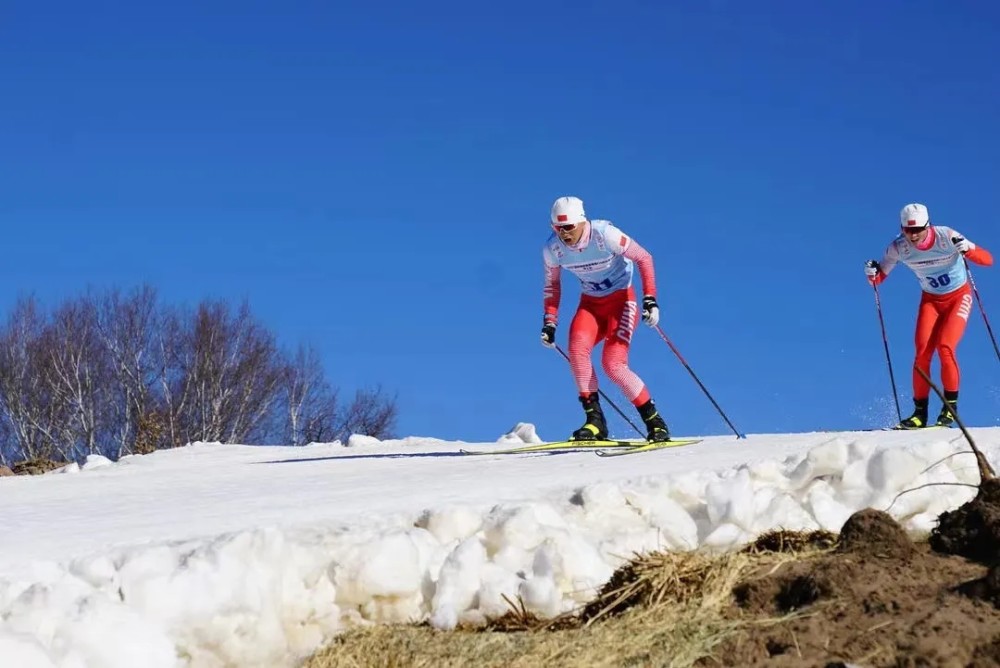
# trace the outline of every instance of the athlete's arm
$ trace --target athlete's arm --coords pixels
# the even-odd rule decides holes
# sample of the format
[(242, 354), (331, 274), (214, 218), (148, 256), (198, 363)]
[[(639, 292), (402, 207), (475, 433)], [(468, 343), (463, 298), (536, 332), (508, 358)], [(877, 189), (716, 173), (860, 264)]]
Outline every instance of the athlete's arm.
[(889, 274), (895, 267), (898, 262), (899, 256), (895, 241), (887, 247), (882, 259), (879, 264), (879, 271), (872, 281), (873, 285), (878, 285), (885, 281)]
[(950, 232), (952, 242), (968, 261), (984, 266), (991, 266), (993, 262), (992, 254), (987, 250), (976, 244), (957, 231), (952, 229)]
[(974, 263), (985, 266), (991, 266), (993, 263), (993, 258), (991, 253), (981, 246), (977, 246), (964, 254), (966, 258)]
[(543, 284), (543, 319), (545, 323), (556, 324), (561, 296), (561, 272), (547, 248), (543, 252), (544, 279)]

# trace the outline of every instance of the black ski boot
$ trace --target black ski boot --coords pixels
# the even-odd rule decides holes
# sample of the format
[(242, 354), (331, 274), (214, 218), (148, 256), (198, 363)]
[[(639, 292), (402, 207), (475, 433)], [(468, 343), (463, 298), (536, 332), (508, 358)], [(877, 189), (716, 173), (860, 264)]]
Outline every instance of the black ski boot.
[(928, 426), (928, 398), (922, 399), (913, 399), (915, 408), (913, 415), (901, 421), (894, 429), (906, 430), (919, 429)]
[(587, 396), (579, 398), (582, 404), (586, 415), (586, 422), (581, 428), (576, 430), (572, 435), (571, 440), (581, 441), (604, 440), (608, 438), (608, 431), (606, 421), (601, 407), (599, 403), (599, 395), (596, 393), (592, 393)]
[(946, 400), (936, 421), (936, 426), (949, 427), (955, 422), (955, 415), (957, 411), (958, 391), (944, 391), (945, 400)]
[(671, 440), (668, 427), (661, 415), (658, 412), (652, 400), (648, 400), (645, 404), (636, 407), (648, 430), (647, 439), (650, 442), (663, 442)]

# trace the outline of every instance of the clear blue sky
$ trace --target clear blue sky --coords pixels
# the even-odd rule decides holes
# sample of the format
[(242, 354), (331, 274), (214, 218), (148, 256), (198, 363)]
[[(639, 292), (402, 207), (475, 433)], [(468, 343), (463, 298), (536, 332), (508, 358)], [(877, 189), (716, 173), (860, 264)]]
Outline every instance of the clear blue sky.
[[(13, 1), (0, 6), (0, 219), (4, 235), (0, 307), (33, 290), (48, 305), (86, 289), (152, 283), (169, 303), (243, 297), (288, 346), (305, 340), (318, 346), (331, 379), (347, 391), (377, 383), (399, 393), (401, 434), (492, 441), (518, 421), (534, 422), (543, 436), (557, 438), (579, 426), (582, 416), (568, 367), (557, 354), (539, 346), (541, 249), (552, 199), (568, 193), (583, 197), (591, 216), (610, 219), (654, 253), (665, 330), (741, 431), (757, 432), (859, 427), (894, 413), (873, 295), (861, 272), (864, 260), (879, 256), (897, 230), (899, 208), (913, 200), (928, 204), (934, 222), (954, 226), (999, 256), (997, 189), (1000, 178), (1000, 7), (992, 3), (909, 0), (810, 2), (364, 2), (40, 2)], [(644, 327), (633, 344), (632, 366), (644, 377), (675, 433), (727, 433), (727, 427), (663, 342)], [(961, 348), (963, 415), (975, 425), (996, 424), (1000, 409), (1000, 368), (977, 308)], [(881, 290), (901, 402), (908, 413), (913, 326), (920, 289), (910, 271), (901, 268)], [(992, 323), (1000, 327), (1000, 267), (974, 273)], [(562, 343), (579, 292), (571, 276), (564, 275)]]

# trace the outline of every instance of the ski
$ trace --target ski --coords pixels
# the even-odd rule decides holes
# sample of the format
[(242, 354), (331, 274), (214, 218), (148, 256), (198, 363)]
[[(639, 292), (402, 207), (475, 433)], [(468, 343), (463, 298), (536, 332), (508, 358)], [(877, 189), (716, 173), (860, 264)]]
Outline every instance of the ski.
[(691, 445), (702, 442), (702, 439), (681, 439), (653, 443), (645, 442), (630, 448), (606, 449), (599, 449), (594, 452), (599, 456), (606, 457), (619, 456), (683, 446)]
[(471, 450), (463, 449), (459, 451), (463, 454), (474, 455), (513, 454), (554, 451), (592, 450), (599, 449), (630, 448), (646, 445), (648, 441), (642, 440), (609, 440), (577, 441), (567, 440), (532, 444), (506, 449), (484, 450)]
[(834, 429), (822, 430), (822, 433), (843, 433), (866, 432), (880, 432), (903, 431), (920, 431), (938, 429), (950, 429), (950, 426), (933, 424), (924, 427), (907, 429), (896, 426), (853, 429)]

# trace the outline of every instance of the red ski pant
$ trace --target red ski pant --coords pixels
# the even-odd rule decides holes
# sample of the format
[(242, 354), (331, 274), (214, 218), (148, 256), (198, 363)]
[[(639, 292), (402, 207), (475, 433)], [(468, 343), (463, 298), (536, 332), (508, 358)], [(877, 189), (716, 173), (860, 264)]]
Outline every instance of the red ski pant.
[(581, 396), (598, 391), (598, 381), (591, 357), (594, 347), (603, 339), (602, 367), (610, 380), (616, 384), (634, 405), (640, 406), (650, 399), (644, 382), (628, 367), (628, 357), (631, 339), (638, 319), (638, 309), (634, 288), (630, 287), (600, 298), (583, 294), (569, 330), (568, 355), (573, 375)]
[[(915, 365), (930, 376), (930, 367), (933, 354), (937, 352), (941, 368), (941, 379), (944, 391), (959, 391), (960, 373), (955, 352), (966, 328), (972, 307), (971, 285), (967, 283), (963, 287), (945, 295), (934, 295), (924, 292), (919, 307), (915, 335)], [(915, 368), (913, 372), (913, 383), (914, 399), (928, 399), (930, 387)]]

